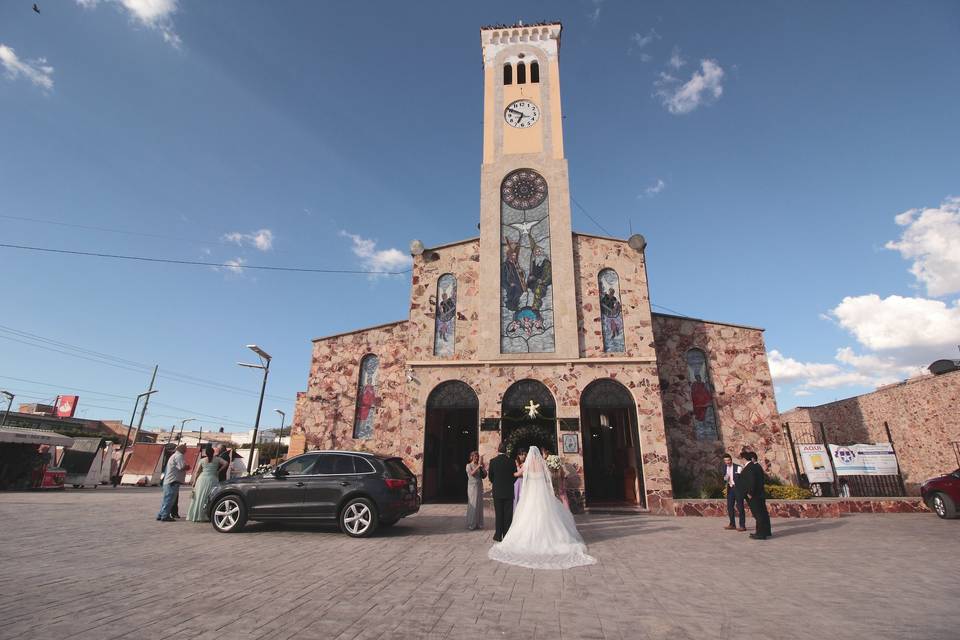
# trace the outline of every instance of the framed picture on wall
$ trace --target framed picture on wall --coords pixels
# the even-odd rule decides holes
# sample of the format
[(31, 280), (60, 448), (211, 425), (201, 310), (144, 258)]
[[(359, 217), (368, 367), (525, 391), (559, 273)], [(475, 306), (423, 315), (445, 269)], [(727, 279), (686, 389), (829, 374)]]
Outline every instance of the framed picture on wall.
[(577, 433), (566, 433), (562, 435), (563, 454), (569, 454), (579, 453), (579, 438)]

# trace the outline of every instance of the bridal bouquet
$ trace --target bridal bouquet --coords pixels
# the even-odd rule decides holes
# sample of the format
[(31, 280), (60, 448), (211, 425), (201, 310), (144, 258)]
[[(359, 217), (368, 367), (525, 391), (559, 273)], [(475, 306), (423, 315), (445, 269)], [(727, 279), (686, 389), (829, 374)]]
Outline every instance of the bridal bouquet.
[(561, 471), (563, 463), (563, 458), (558, 455), (548, 455), (545, 460), (547, 467), (553, 471)]

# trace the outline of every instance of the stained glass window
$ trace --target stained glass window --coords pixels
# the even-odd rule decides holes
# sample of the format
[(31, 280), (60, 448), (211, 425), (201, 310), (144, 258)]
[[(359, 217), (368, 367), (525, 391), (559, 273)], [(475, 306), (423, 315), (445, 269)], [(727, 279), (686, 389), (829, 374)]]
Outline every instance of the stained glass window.
[(354, 439), (368, 439), (373, 437), (376, 412), (382, 402), (378, 394), (378, 375), (379, 361), (378, 357), (372, 354), (367, 354), (361, 361), (357, 395), (357, 404), (354, 431)]
[(434, 356), (450, 356), (454, 355), (455, 339), (457, 282), (455, 277), (451, 274), (444, 274), (438, 279), (435, 309), (435, 325)]
[(714, 401), (714, 389), (709, 376), (708, 362), (705, 352), (699, 349), (690, 349), (686, 355), (687, 368), (693, 412), (694, 431), (698, 440), (718, 440), (718, 432), (715, 406)]
[(501, 185), (501, 353), (555, 352), (555, 345), (549, 206), (546, 180), (538, 173), (529, 169), (520, 169), (507, 175)]
[(621, 353), (625, 351), (624, 325), (621, 304), (618, 273), (611, 269), (603, 269), (598, 276), (603, 344), (604, 352)]

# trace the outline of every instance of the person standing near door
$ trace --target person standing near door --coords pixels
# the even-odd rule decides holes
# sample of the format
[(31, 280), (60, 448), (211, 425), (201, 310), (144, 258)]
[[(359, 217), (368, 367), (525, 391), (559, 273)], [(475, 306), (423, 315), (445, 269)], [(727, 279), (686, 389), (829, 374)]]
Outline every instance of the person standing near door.
[(500, 542), (508, 530), (512, 521), (514, 492), (514, 484), (516, 469), (514, 462), (506, 455), (507, 443), (502, 440), (498, 448), (498, 455), (489, 463), (488, 476), (492, 485), (492, 495), (495, 511), (495, 528), (494, 541)]
[(468, 465), (466, 465), (468, 506), (467, 511), (467, 526), (468, 530), (482, 529), (484, 524), (483, 511), (483, 480), (487, 474), (483, 461), (478, 452), (474, 451), (470, 453)]

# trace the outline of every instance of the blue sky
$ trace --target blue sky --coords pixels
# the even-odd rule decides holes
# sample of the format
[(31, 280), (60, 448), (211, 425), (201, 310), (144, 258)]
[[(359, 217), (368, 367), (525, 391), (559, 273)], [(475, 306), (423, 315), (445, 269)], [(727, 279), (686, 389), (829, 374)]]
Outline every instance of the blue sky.
[[(0, 3), (0, 243), (233, 264), (402, 271), (410, 239), (437, 244), (477, 235), (481, 149), (481, 24), (560, 18), (564, 25), (560, 63), (572, 196), (599, 224), (573, 206), (574, 229), (626, 237), (631, 229), (646, 235), (652, 301), (658, 310), (764, 327), (781, 409), (845, 397), (907, 376), (937, 357), (956, 357), (960, 336), (960, 154), (960, 82), (960, 7), (954, 2), (850, 2), (833, 5), (582, 1), (559, 3), (196, 2), (91, 0), (40, 4), (39, 16), (24, 2)], [(82, 417), (128, 418), (133, 397), (149, 383), (148, 365), (160, 363), (159, 393), (146, 422), (157, 427), (200, 416), (203, 425), (238, 430), (253, 420), (260, 378), (234, 362), (249, 359), (244, 345), (256, 341), (274, 356), (264, 424), (276, 427), (275, 407), (292, 416), (292, 398), (306, 386), (312, 337), (404, 318), (407, 313), (408, 277), (290, 273), (116, 261), (0, 248), (0, 385), (33, 402), (78, 389)]]

